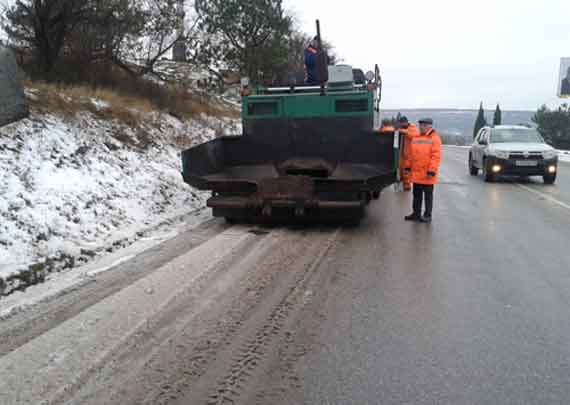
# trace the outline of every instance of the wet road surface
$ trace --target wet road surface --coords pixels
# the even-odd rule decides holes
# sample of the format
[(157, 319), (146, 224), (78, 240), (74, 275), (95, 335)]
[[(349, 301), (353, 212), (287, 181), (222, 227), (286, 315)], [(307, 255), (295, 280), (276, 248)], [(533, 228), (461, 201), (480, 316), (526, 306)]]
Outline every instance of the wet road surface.
[(101, 274), (95, 282), (0, 323), (0, 403), (162, 404), (289, 403), (326, 404), (567, 404), (570, 397), (570, 237), (570, 167), (561, 165), (557, 184), (547, 187), (538, 179), (489, 183), (468, 174), (466, 149), (445, 147), (440, 185), (436, 186), (433, 224), (406, 223), (402, 217), (410, 212), (411, 195), (387, 189), (370, 207), (360, 227), (269, 228), (241, 225), (229, 227), (214, 220), (194, 235), (183, 235), (156, 248), (155, 254), (137, 256), (126, 268)]
[(570, 234), (570, 169), (562, 164), (557, 184), (545, 187), (541, 179), (522, 180), (522, 185), (511, 180), (490, 184), (467, 174), (467, 150), (445, 147), (441, 183), (436, 187), (434, 221), (431, 226), (404, 223), (401, 219), (406, 212), (406, 195), (385, 193), (381, 204), (373, 206), (363, 227), (344, 238), (342, 249), (335, 250), (328, 258), (329, 270), (342, 275), (327, 306), (327, 318), (320, 329), (318, 349), (303, 357), (298, 366), (303, 388), (290, 398), (302, 403), (383, 404), (563, 404), (570, 398), (570, 255), (568, 242)]

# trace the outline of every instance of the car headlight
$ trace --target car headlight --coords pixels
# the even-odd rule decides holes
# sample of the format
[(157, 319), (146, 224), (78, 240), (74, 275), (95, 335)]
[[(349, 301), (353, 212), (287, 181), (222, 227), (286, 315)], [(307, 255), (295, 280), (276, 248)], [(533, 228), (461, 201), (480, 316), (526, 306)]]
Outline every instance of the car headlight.
[(542, 154), (544, 159), (552, 159), (558, 156), (558, 152), (555, 150), (551, 150), (547, 151), (544, 151)]
[(489, 156), (493, 156), (500, 159), (508, 159), (509, 157), (509, 152), (504, 151), (490, 150), (489, 149), (488, 154)]

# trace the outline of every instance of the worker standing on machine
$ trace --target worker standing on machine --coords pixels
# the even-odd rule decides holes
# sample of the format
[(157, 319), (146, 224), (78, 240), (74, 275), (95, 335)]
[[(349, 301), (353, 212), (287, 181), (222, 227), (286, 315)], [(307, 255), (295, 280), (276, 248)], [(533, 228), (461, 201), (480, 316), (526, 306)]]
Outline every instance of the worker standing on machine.
[(306, 68), (307, 74), (306, 84), (311, 85), (317, 85), (319, 84), (316, 77), (317, 58), (318, 50), (318, 35), (312, 39), (304, 52), (304, 60)]

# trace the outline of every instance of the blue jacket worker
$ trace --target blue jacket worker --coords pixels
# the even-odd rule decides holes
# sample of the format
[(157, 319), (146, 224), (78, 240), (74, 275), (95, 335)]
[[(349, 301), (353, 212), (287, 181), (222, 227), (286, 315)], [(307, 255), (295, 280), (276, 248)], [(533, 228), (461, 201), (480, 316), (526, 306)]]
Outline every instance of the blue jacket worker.
[(304, 53), (304, 57), (307, 74), (306, 84), (313, 85), (317, 85), (319, 84), (316, 79), (316, 63), (318, 51), (317, 49), (318, 45), (317, 37), (315, 37), (309, 44), (305, 49)]

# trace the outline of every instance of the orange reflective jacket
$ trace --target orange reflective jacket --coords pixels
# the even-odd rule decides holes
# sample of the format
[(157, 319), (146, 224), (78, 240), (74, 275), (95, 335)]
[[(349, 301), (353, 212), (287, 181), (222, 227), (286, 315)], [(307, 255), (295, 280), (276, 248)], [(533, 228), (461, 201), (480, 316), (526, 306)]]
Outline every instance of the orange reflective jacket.
[(381, 133), (392, 132), (392, 133), (395, 132), (395, 128), (392, 126), (384, 126), (380, 128), (379, 132)]
[[(435, 130), (431, 129), (425, 134), (421, 134), (415, 137), (411, 141), (410, 155), (406, 162), (406, 167), (411, 169), (411, 178), (413, 183), (429, 185), (436, 184), (438, 180), (439, 170), (441, 159), (442, 148), (441, 139)], [(428, 172), (434, 172), (435, 176), (428, 176)]]
[(404, 137), (400, 156), (401, 167), (404, 167), (403, 163), (408, 160), (409, 160), (409, 156), (411, 148), (411, 142), (413, 138), (420, 135), (419, 130), (415, 124), (409, 124), (408, 128), (400, 128), (399, 131)]

